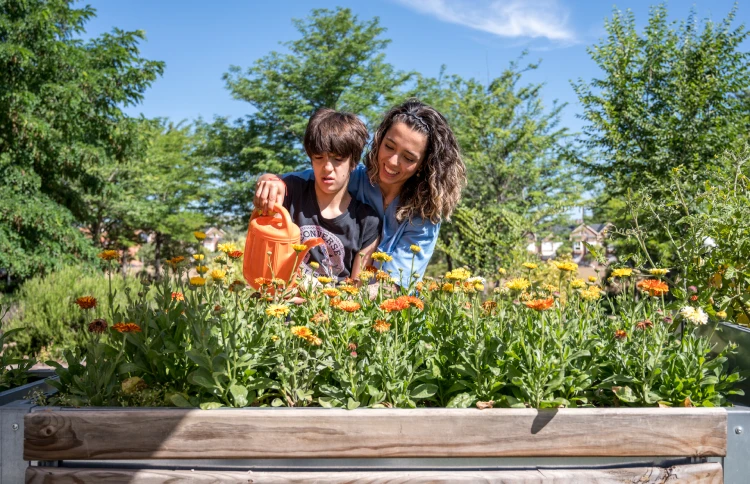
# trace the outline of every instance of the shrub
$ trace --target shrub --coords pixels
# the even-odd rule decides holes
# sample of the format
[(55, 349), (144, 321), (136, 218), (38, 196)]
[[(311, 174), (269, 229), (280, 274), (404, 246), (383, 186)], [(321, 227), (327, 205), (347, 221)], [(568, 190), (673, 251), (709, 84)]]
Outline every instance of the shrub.
[[(18, 290), (15, 298), (19, 306), (19, 311), (9, 322), (9, 328), (23, 328), (23, 330), (12, 335), (11, 340), (17, 344), (10, 351), (16, 356), (26, 355), (31, 356), (44, 352), (47, 357), (59, 358), (65, 349), (70, 349), (82, 343), (82, 331), (93, 318), (102, 317), (107, 313), (108, 287), (106, 276), (101, 271), (81, 266), (65, 266), (61, 270), (27, 280)], [(134, 277), (123, 281), (122, 277), (116, 276), (112, 278), (113, 291), (117, 291), (115, 302), (121, 304), (126, 302), (125, 294), (123, 290), (127, 288), (137, 292), (140, 285)], [(97, 307), (84, 313), (75, 303), (76, 299), (83, 296), (93, 296), (98, 302)]]

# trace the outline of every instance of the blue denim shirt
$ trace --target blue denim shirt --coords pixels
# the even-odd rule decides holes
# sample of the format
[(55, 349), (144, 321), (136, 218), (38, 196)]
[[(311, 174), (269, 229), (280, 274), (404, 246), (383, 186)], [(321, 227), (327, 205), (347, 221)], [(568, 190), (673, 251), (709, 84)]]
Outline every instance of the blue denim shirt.
[[(412, 220), (411, 224), (408, 220), (399, 223), (396, 218), (396, 213), (398, 206), (398, 196), (384, 211), (382, 194), (378, 186), (370, 182), (364, 164), (359, 164), (351, 174), (348, 189), (351, 195), (358, 200), (368, 204), (374, 208), (383, 221), (383, 230), (378, 247), (378, 251), (384, 252), (393, 257), (392, 261), (383, 264), (383, 270), (389, 271), (394, 279), (400, 280), (399, 285), (405, 287), (409, 285), (411, 272), (416, 272), (422, 277), (436, 246), (440, 225), (416, 216)], [(295, 173), (296, 176), (307, 179), (312, 179), (314, 175), (313, 169)], [(410, 249), (411, 245), (419, 246), (422, 250), (415, 255)]]

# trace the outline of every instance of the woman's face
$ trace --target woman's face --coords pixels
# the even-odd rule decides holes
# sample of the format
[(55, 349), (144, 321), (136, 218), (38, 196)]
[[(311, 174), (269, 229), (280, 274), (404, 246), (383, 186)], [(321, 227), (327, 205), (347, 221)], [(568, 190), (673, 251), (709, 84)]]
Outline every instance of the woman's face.
[(404, 123), (397, 122), (390, 127), (383, 138), (378, 149), (378, 162), (380, 185), (399, 190), (408, 179), (414, 175), (423, 163), (428, 141), (427, 135), (413, 130)]

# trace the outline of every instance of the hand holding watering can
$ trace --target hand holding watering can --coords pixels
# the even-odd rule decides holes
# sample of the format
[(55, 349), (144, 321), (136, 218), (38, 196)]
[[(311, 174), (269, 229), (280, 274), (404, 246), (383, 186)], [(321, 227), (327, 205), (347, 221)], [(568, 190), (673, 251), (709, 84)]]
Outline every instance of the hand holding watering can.
[[(260, 289), (260, 284), (256, 283), (256, 279), (261, 278), (269, 279), (278, 278), (284, 280), (291, 288), (294, 284), (292, 278), (308, 251), (313, 247), (324, 244), (323, 238), (315, 238), (307, 240), (303, 244), (307, 246), (306, 250), (298, 253), (291, 247), (296, 244), (300, 244), (300, 229), (291, 219), (289, 212), (281, 204), (276, 203), (272, 208), (270, 215), (260, 215), (257, 211), (253, 212), (249, 225), (244, 254), (243, 274), (247, 282), (255, 289)], [(279, 214), (280, 218), (274, 215)]]

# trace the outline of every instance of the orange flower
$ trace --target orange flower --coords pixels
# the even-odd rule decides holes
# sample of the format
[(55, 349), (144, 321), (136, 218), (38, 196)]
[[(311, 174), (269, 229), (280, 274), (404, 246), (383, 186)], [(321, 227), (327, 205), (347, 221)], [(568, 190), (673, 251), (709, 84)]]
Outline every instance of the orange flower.
[(308, 342), (314, 346), (318, 346), (322, 345), (322, 339), (315, 335), (311, 335), (310, 337), (306, 338)]
[(117, 250), (104, 250), (104, 251), (98, 254), (97, 257), (103, 260), (108, 261), (118, 259), (119, 255)]
[(645, 329), (653, 327), (653, 322), (647, 319), (637, 323), (636, 327), (641, 330), (645, 330)]
[(386, 322), (385, 320), (379, 319), (378, 319), (373, 326), (373, 330), (381, 334), (385, 332), (389, 332), (391, 324)]
[(171, 294), (171, 298), (172, 300), (183, 301), (185, 300), (183, 293), (179, 292), (172, 292)]
[(486, 300), (482, 305), (483, 308), (485, 312), (490, 313), (497, 307), (497, 303), (496, 302), (491, 300)]
[(379, 307), (383, 310), (387, 312), (398, 311), (404, 310), (409, 308), (410, 306), (409, 302), (399, 298), (396, 299), (388, 299), (382, 302)]
[(94, 333), (100, 334), (104, 333), (107, 329), (108, 325), (105, 319), (95, 319), (89, 324), (88, 328), (89, 332)]
[(352, 295), (356, 295), (359, 291), (359, 289), (355, 286), (347, 284), (348, 285), (343, 285), (339, 287), (340, 292), (344, 292)]
[(235, 260), (239, 259), (243, 256), (243, 252), (239, 250), (234, 250), (236, 251), (231, 251), (226, 254), (232, 259)]
[(424, 308), (424, 304), (422, 300), (414, 296), (408, 296), (404, 295), (406, 296), (401, 296), (397, 299), (407, 304), (412, 307), (415, 307), (421, 310), (425, 309)]
[(416, 283), (415, 288), (417, 291), (422, 292), (424, 288), (424, 282), (422, 281), (420, 281)]
[(376, 274), (376, 279), (377, 281), (386, 282), (391, 280), (391, 276), (386, 272), (381, 270), (378, 270)]
[(84, 310), (89, 309), (96, 307), (97, 303), (97, 299), (92, 296), (84, 296), (76, 299), (74, 303)]
[(261, 277), (257, 277), (254, 281), (256, 285), (261, 286), (266, 286), (271, 284), (272, 280), (267, 278)]
[(435, 291), (439, 289), (441, 287), (435, 282), (433, 281), (429, 283), (428, 290), (431, 291)]
[(142, 332), (141, 327), (136, 324), (131, 322), (125, 323), (121, 322), (112, 326), (112, 330), (113, 329), (121, 333)]
[(334, 288), (328, 287), (325, 288), (320, 291), (327, 296), (331, 298), (335, 298), (340, 296), (341, 292), (338, 290)]
[(328, 317), (322, 312), (318, 312), (309, 320), (312, 322), (316, 324), (329, 322), (328, 321)]
[(627, 333), (623, 330), (616, 330), (614, 334), (615, 338), (618, 339), (623, 339), (627, 337)]
[(649, 293), (649, 295), (657, 297), (667, 294), (669, 292), (669, 288), (667, 284), (660, 280), (656, 279), (647, 279), (641, 281), (637, 283), (637, 287), (643, 291)]
[(360, 309), (361, 307), (362, 306), (358, 303), (354, 301), (341, 301), (337, 306), (338, 309), (348, 312), (354, 312)]
[(312, 331), (308, 328), (304, 326), (293, 326), (290, 330), (292, 334), (298, 337), (303, 339), (307, 339), (314, 335), (313, 334)]
[(536, 299), (529, 301), (523, 303), (529, 308), (538, 311), (542, 311), (550, 309), (554, 304), (554, 298), (551, 297), (547, 299)]

